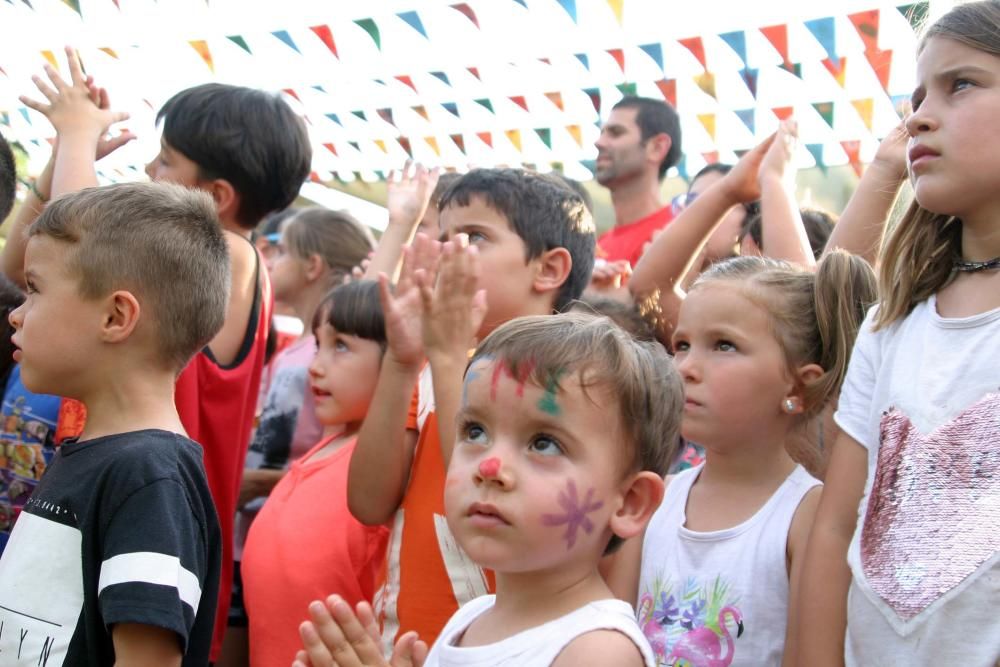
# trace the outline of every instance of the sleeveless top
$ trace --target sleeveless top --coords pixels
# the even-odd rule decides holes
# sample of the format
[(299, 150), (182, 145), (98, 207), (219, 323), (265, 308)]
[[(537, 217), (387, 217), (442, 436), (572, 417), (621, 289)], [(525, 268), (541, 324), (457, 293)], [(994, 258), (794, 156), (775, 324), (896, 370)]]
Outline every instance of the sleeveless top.
[(461, 647), (453, 645), (472, 623), (495, 604), (495, 594), (479, 597), (460, 608), (448, 622), (424, 663), (425, 667), (548, 667), (573, 640), (585, 633), (600, 630), (612, 630), (620, 632), (632, 640), (641, 653), (646, 667), (655, 667), (656, 663), (647, 642), (635, 621), (631, 606), (622, 600), (609, 599), (592, 602), (547, 623), (526, 630), (493, 644), (471, 647)]
[(669, 485), (662, 503), (650, 522), (643, 542), (637, 613), (640, 625), (660, 664), (671, 665), (684, 661), (692, 665), (749, 666), (780, 665), (786, 636), (789, 588), (786, 553), (787, 538), (792, 518), (806, 492), (821, 483), (798, 466), (755, 514), (738, 526), (710, 532), (698, 532), (685, 528), (687, 497), (703, 466), (681, 471)]

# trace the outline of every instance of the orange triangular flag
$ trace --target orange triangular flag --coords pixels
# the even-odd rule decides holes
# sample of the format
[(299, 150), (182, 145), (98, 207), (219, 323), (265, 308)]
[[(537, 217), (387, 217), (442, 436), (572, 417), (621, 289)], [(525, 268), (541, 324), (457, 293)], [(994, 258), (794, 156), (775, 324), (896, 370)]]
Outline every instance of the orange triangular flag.
[(707, 114), (698, 114), (697, 117), (713, 141), (716, 139), (716, 115), (712, 112)]
[(860, 147), (861, 143), (858, 139), (852, 141), (841, 141), (840, 144), (847, 155), (849, 162), (856, 174), (860, 177), (864, 171), (860, 159)]
[(794, 108), (789, 106), (787, 107), (779, 107), (771, 108), (776, 117), (781, 121), (787, 120), (789, 118), (793, 115)]
[(480, 140), (491, 148), (493, 147), (492, 136), (490, 132), (479, 132), (475, 134)]
[(873, 98), (866, 98), (868, 99), (851, 100), (852, 104), (863, 121), (867, 129), (871, 132), (873, 125)]
[(695, 81), (701, 90), (713, 98), (716, 98), (715, 75), (707, 71), (702, 74), (695, 77)]
[(842, 55), (837, 63), (828, 58), (822, 60), (823, 64), (828, 70), (842, 88), (845, 87), (846, 73), (846, 64), (847, 58)]
[(560, 92), (554, 92), (550, 93), (545, 93), (545, 95), (559, 110), (564, 111), (564, 104), (562, 96)]
[(508, 139), (515, 147), (520, 153), (522, 149), (520, 131), (515, 129), (514, 129), (505, 131), (505, 134)]
[(874, 71), (883, 89), (887, 91), (889, 82), (892, 59), (892, 49), (882, 50), (868, 50), (865, 53), (866, 58)]
[(624, 73), (625, 69), (625, 58), (623, 49), (618, 48), (614, 49), (610, 49), (607, 51), (612, 57), (616, 62), (623, 73)]
[(656, 84), (664, 98), (673, 106), (677, 107), (677, 96), (676, 79), (662, 79), (664, 80), (657, 81)]
[(204, 40), (192, 40), (188, 42), (192, 47), (202, 58), (213, 73), (214, 73), (214, 64), (207, 42)]
[(427, 111), (425, 107), (421, 105), (412, 107), (413, 110), (426, 120), (429, 121), (429, 116)]
[(566, 127), (566, 128), (569, 133), (577, 144), (582, 148), (582, 133), (580, 125), (570, 125)]
[(119, 59), (119, 57), (115, 51), (115, 50), (109, 47), (99, 47), (99, 50), (107, 54), (111, 57), (115, 59)]
[(434, 151), (435, 155), (440, 156), (440, 149), (437, 141), (435, 137), (431, 136), (432, 137), (425, 137), (425, 141), (431, 148)]

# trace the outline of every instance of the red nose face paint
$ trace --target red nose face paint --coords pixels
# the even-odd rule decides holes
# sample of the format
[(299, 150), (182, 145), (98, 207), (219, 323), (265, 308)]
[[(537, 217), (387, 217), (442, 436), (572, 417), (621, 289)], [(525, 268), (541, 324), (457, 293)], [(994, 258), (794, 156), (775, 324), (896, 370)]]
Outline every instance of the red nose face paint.
[(499, 472), (501, 465), (500, 459), (492, 457), (481, 461), (479, 468), (480, 475), (486, 478), (495, 478)]

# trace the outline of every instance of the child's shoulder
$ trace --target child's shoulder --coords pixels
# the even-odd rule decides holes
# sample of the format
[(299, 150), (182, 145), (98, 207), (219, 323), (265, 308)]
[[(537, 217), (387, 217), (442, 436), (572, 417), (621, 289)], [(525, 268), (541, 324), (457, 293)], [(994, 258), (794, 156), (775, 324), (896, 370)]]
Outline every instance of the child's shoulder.
[(579, 667), (583, 665), (613, 665), (625, 667), (647, 665), (646, 659), (635, 640), (618, 630), (595, 630), (584, 633), (572, 640), (555, 659), (551, 667)]
[(82, 465), (73, 465), (74, 469), (91, 468), (100, 476), (98, 487), (118, 495), (125, 495), (160, 481), (176, 481), (186, 488), (205, 478), (199, 445), (185, 436), (172, 432), (155, 429), (150, 429), (112, 434), (91, 440), (65, 444), (62, 452), (68, 463), (81, 454), (90, 461)]

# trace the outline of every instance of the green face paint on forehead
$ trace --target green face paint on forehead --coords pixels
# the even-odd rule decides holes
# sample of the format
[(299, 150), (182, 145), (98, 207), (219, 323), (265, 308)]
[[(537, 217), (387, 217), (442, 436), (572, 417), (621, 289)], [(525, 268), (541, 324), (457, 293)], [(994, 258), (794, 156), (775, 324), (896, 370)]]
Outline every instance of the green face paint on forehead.
[(550, 374), (542, 397), (537, 404), (538, 409), (552, 416), (557, 416), (562, 412), (557, 402), (557, 395), (559, 378), (566, 374), (565, 369), (557, 369)]

